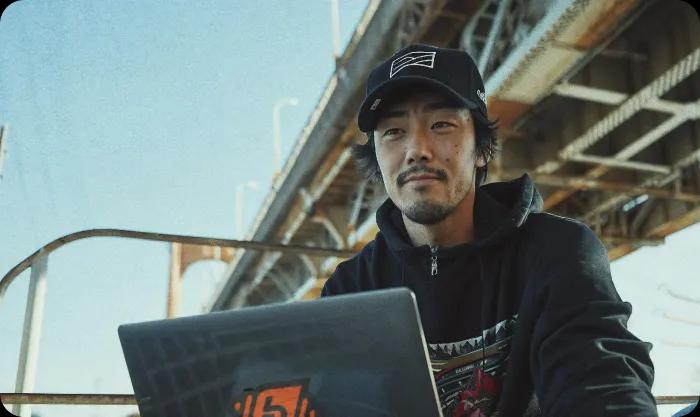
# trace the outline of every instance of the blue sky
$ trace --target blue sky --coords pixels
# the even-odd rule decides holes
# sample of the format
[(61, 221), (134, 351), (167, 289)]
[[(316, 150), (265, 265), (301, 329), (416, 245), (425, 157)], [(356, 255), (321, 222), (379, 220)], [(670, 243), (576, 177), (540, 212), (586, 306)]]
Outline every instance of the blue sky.
[[(0, 187), (0, 268), (3, 274), (42, 245), (59, 236), (87, 228), (108, 227), (229, 238), (235, 237), (235, 190), (238, 183), (257, 180), (260, 189), (245, 191), (244, 224), (249, 225), (268, 189), (273, 172), (271, 108), (280, 97), (297, 97), (300, 105), (282, 108), (282, 159), (287, 155), (333, 71), (330, 0), (312, 0), (304, 2), (272, 1), (185, 2), (143, 1), (100, 2), (31, 0), (13, 4), (1, 15), (0, 38), (4, 59), (0, 63), (0, 123), (10, 125), (6, 161)], [(168, 254), (167, 244), (97, 237), (69, 245), (50, 255), (47, 297), (36, 390), (42, 392), (132, 392), (115, 331), (119, 323), (164, 318)], [(7, 342), (0, 345), (0, 392), (13, 391), (28, 278), (27, 272), (10, 288), (0, 308), (0, 331)], [(197, 314), (208, 299), (224, 265), (213, 262), (192, 265), (185, 276), (183, 314)], [(345, 45), (366, 5), (366, 0), (340, 1), (341, 39)], [(61, 415), (96, 416), (94, 408), (34, 407), (44, 417)], [(106, 407), (99, 415), (124, 416), (124, 408)]]
[[(284, 160), (308, 118), (333, 70), (329, 0), (287, 1), (125, 1), (115, 2), (26, 0), (6, 8), (0, 21), (0, 124), (9, 124), (7, 151), (0, 187), (0, 275), (51, 239), (83, 229), (104, 227), (229, 238), (235, 237), (235, 186), (248, 181), (257, 181), (260, 189), (245, 191), (244, 224), (249, 225), (269, 187), (273, 171), (271, 107), (281, 97), (298, 97), (300, 105), (282, 109), (282, 154)], [(36, 388), (36, 392), (132, 392), (116, 333), (118, 323), (164, 318), (169, 255), (167, 244), (108, 238), (95, 238), (70, 244), (49, 257), (47, 297)], [(646, 248), (613, 264), (613, 272), (620, 294), (636, 306), (630, 325), (641, 338), (655, 342), (654, 359), (658, 362), (656, 394), (690, 394), (700, 392), (699, 327), (663, 319), (662, 311), (699, 318), (699, 305), (674, 301), (665, 288), (699, 297), (700, 227), (696, 226), (669, 238), (666, 247)], [(13, 392), (29, 273), (24, 273), (10, 288), (0, 306), (0, 392)], [(195, 263), (185, 276), (183, 314), (199, 314), (225, 267), (218, 262)], [(128, 407), (33, 407), (42, 417), (71, 416), (125, 416)], [(340, 0), (341, 44), (345, 45), (366, 5), (367, 0)], [(678, 347), (676, 342), (695, 343), (696, 347)]]

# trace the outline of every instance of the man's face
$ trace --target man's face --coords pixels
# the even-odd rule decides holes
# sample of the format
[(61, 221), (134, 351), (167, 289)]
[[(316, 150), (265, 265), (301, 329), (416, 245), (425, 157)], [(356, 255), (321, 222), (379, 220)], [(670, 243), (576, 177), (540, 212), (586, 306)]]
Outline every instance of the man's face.
[(420, 224), (435, 224), (446, 218), (473, 188), (476, 167), (483, 167), (486, 161), (475, 156), (475, 138), (473, 121), (468, 109), (455, 107), (446, 96), (432, 92), (418, 92), (387, 107), (374, 130), (375, 151), (388, 196), (409, 219)]

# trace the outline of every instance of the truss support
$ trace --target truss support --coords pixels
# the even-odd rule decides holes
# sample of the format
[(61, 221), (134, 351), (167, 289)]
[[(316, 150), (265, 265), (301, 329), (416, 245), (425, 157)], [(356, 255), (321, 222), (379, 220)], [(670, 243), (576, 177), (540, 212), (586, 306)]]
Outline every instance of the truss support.
[(497, 12), (496, 13), (483, 49), (479, 57), (478, 65), (479, 71), (482, 75), (485, 73), (488, 64), (491, 59), (493, 49), (495, 44), (499, 38), (505, 14), (510, 5), (510, 0), (501, 0), (498, 4)]

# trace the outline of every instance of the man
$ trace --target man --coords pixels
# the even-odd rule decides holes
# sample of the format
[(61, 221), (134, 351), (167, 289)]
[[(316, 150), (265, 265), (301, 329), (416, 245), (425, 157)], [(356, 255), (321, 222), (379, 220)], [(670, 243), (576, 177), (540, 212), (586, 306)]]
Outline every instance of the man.
[(465, 52), (416, 44), (403, 49), (376, 68), (369, 76), (366, 97), (357, 116), (360, 129), (368, 134), (368, 143), (355, 146), (354, 153), (361, 171), (384, 184), (388, 197), (375, 214), (380, 233), (358, 255), (340, 264), (321, 291), (325, 296), (406, 285), (415, 292), (444, 416), (657, 416), (654, 399), (650, 392), (654, 371), (649, 355), (650, 345), (637, 339), (625, 327), (632, 307), (621, 300), (612, 284), (606, 250), (591, 230), (580, 222), (541, 212), (542, 199), (527, 175), (513, 181), (482, 185), (496, 145), (494, 124), (488, 119), (483, 82), (473, 61)]

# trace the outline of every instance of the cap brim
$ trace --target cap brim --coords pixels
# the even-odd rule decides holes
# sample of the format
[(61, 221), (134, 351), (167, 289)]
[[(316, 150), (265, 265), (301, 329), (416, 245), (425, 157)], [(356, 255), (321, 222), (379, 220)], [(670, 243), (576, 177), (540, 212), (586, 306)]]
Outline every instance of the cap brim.
[[(414, 75), (394, 78), (387, 80), (381, 84), (369, 95), (364, 100), (361, 105), (358, 115), (358, 125), (361, 132), (368, 132), (374, 130), (381, 112), (380, 107), (392, 92), (408, 85), (425, 85), (431, 87), (435, 87), (439, 90), (447, 94), (457, 102), (463, 104), (468, 108), (473, 110), (480, 108), (477, 104), (463, 97), (453, 89), (441, 82), (430, 78)], [(375, 100), (382, 100), (375, 105)]]

